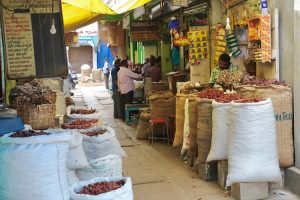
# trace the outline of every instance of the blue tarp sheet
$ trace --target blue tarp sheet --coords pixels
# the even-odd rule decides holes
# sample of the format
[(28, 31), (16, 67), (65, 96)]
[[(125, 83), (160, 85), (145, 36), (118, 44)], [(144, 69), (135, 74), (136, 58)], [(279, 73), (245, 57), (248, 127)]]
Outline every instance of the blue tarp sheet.
[(97, 49), (97, 68), (100, 69), (98, 68), (103, 68), (104, 64), (105, 58), (108, 58), (109, 62), (109, 65), (112, 66), (112, 63), (114, 59), (114, 57), (111, 52), (110, 49), (107, 44), (100, 43), (100, 45)]

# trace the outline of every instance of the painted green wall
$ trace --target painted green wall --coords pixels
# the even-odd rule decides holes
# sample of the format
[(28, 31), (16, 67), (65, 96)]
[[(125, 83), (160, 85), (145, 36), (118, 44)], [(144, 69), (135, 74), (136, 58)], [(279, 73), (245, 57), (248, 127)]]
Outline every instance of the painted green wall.
[(162, 41), (160, 47), (161, 45), (161, 54), (162, 70), (162, 78), (165, 80), (167, 80), (167, 77), (164, 75), (167, 73), (171, 71), (172, 71), (171, 56), (171, 50), (170, 46), (171, 46), (170, 42), (166, 42)]

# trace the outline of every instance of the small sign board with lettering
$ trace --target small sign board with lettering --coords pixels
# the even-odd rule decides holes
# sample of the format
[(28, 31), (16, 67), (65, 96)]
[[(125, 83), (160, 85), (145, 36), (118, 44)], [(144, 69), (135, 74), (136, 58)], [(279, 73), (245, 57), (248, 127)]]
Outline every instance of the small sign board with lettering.
[(175, 6), (188, 7), (189, 5), (189, 0), (172, 0), (172, 5)]
[(161, 38), (157, 22), (156, 21), (148, 20), (143, 20), (139, 21), (132, 21), (130, 25), (130, 29), (131, 39), (133, 41), (153, 41), (160, 40)]
[(67, 73), (66, 51), (65, 50), (63, 25), (60, 1), (46, 0), (37, 0), (27, 4), (23, 1), (11, 0), (2, 0), (1, 2), (3, 6), (1, 6), (3, 40), (4, 48), (4, 57), (7, 75), (7, 79), (17, 79), (41, 77), (65, 77)]

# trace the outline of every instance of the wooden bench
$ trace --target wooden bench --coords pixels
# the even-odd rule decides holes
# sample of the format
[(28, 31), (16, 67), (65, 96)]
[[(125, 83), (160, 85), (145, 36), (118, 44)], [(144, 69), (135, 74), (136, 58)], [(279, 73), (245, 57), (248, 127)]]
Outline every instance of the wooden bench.
[(126, 124), (130, 125), (132, 122), (130, 116), (130, 112), (133, 111), (139, 111), (140, 107), (141, 108), (149, 107), (149, 105), (145, 104), (125, 104), (125, 120)]

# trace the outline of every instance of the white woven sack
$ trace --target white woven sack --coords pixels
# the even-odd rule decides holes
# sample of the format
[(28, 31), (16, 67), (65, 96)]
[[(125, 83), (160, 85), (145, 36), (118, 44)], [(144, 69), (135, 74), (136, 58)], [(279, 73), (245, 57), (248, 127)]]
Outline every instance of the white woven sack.
[(66, 169), (66, 160), (67, 152), (69, 147), (68, 142), (70, 139), (70, 134), (55, 134), (29, 137), (25, 138), (14, 138), (8, 137), (12, 134), (7, 134), (0, 138), (0, 175), (1, 179), (0, 192), (0, 199), (3, 200), (55, 200), (69, 200), (68, 183)]
[(209, 162), (219, 160), (224, 160), (228, 158), (227, 154), (227, 150), (229, 133), (229, 112), (231, 107), (231, 103), (219, 103), (213, 100), (212, 105), (213, 109), (212, 116), (212, 137), (211, 148), (209, 154), (207, 158), (207, 162)]
[(234, 183), (243, 182), (277, 182), (281, 181), (281, 175), (278, 161), (276, 143), (276, 130), (273, 106), (271, 100), (268, 99), (264, 101), (256, 103), (232, 103), (230, 114), (232, 126), (230, 132), (228, 147), (228, 160), (229, 166), (226, 186), (230, 186)]
[[(82, 133), (83, 139), (83, 146), (86, 156), (88, 160), (91, 160), (107, 156), (113, 154), (120, 155), (118, 156), (125, 157), (126, 155), (121, 146), (117, 138), (113, 129), (107, 126), (106, 130), (108, 130), (101, 135), (96, 136), (98, 137), (90, 137), (83, 134)], [(104, 127), (96, 126), (95, 127), (88, 129), (83, 130), (80, 132), (88, 132), (92, 131), (103, 130)]]
[(56, 129), (49, 129), (45, 131), (47, 132), (59, 134), (63, 133), (70, 134), (69, 146), (69, 150), (67, 154), (67, 168), (70, 170), (74, 170), (83, 168), (89, 166), (89, 164), (83, 148), (82, 141), (82, 135), (78, 132), (76, 130)]
[(122, 175), (122, 158), (118, 155), (109, 155), (104, 157), (93, 160), (90, 160), (90, 166), (82, 169), (76, 170), (76, 172), (80, 181), (83, 181), (90, 180), (96, 177), (121, 177)]
[(67, 114), (68, 117), (72, 119), (101, 119), (101, 114), (98, 112), (96, 112), (92, 114), (71, 114), (71, 110), (74, 109), (78, 109), (79, 107), (72, 106), (68, 106), (66, 110)]
[(79, 180), (76, 174), (75, 170), (68, 170), (67, 175), (69, 187), (70, 186), (74, 184), (79, 182)]
[(181, 153), (182, 156), (186, 155), (189, 148), (190, 139), (190, 135), (189, 120), (189, 114), (188, 110), (189, 106), (189, 98), (187, 98), (185, 102), (184, 109), (184, 121), (183, 138), (183, 143)]
[[(130, 177), (124, 177), (120, 178), (112, 177), (104, 177), (100, 178), (95, 178), (91, 180), (87, 181), (80, 182), (71, 186), (70, 188), (70, 192), (71, 200), (133, 200), (133, 196), (132, 185)], [(125, 183), (121, 188), (108, 192), (97, 195), (93, 195), (77, 194), (83, 187), (89, 184), (94, 184), (92, 183), (107, 181), (105, 182), (114, 181), (119, 181), (124, 179)]]

